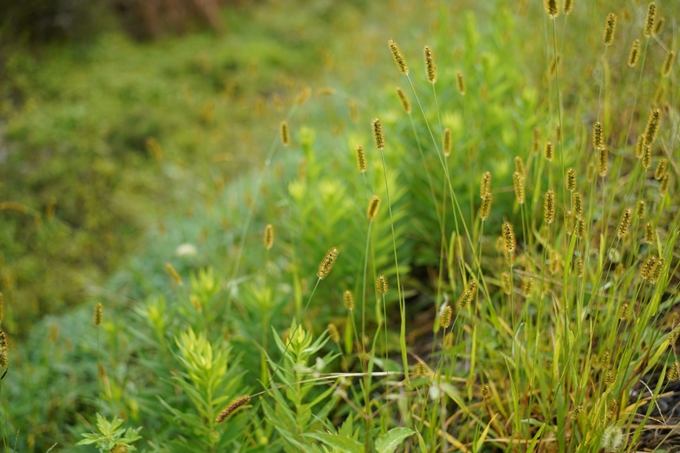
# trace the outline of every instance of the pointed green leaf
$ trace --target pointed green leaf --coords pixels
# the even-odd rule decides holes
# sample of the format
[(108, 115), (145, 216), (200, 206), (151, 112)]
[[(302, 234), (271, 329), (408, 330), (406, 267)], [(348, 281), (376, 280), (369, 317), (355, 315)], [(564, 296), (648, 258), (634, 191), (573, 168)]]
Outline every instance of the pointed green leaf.
[(401, 428), (394, 428), (376, 439), (375, 446), (377, 453), (393, 453), (400, 444), (407, 438), (413, 435), (415, 432), (408, 428), (399, 427)]

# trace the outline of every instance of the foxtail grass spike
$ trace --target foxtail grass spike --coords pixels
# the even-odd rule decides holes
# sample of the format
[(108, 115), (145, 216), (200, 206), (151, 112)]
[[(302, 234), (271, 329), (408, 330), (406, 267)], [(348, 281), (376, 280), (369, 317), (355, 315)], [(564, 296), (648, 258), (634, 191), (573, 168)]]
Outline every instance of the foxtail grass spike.
[(551, 19), (554, 19), (558, 16), (559, 12), (558, 3), (557, 5), (557, 0), (544, 0), (544, 4), (545, 10), (548, 15)]
[(502, 233), (505, 244), (505, 250), (509, 253), (514, 253), (516, 246), (516, 241), (514, 231), (512, 224), (506, 221), (502, 226)]
[(530, 277), (525, 277), (522, 281), (522, 292), (523, 296), (527, 298), (531, 296), (533, 289), (534, 283), (534, 279)]
[(423, 52), (424, 59), (428, 81), (432, 84), (436, 83), (437, 77), (436, 70), (437, 70), (433, 55), (432, 50), (430, 46), (425, 46)]
[(217, 424), (224, 422), (233, 412), (250, 402), (250, 396), (246, 395), (237, 398), (232, 401), (227, 407), (222, 410), (215, 420)]
[(280, 137), (281, 141), (284, 146), (288, 146), (290, 143), (290, 136), (288, 123), (286, 121), (282, 121), (280, 124)]
[(649, 244), (653, 244), (655, 241), (655, 231), (653, 226), (651, 222), (647, 222), (645, 226), (644, 232), (645, 242)]
[(585, 235), (585, 220), (581, 217), (577, 217), (575, 221), (574, 231), (574, 235), (578, 238), (580, 239), (584, 239)]
[(512, 281), (509, 274), (507, 272), (503, 272), (501, 276), (502, 284), (502, 286), (504, 294), (509, 295), (512, 293)]
[(613, 13), (609, 13), (606, 19), (606, 24), (603, 36), (603, 42), (605, 46), (610, 46), (613, 42), (615, 31), (617, 20), (617, 16)]
[(645, 217), (646, 213), (646, 204), (644, 200), (639, 200), (636, 205), (636, 217), (642, 221)]
[(366, 172), (367, 168), (367, 166), (365, 154), (363, 147), (361, 145), (357, 145), (356, 150), (356, 154), (357, 166), (360, 172), (362, 173)]
[(491, 387), (487, 384), (485, 384), (482, 389), (482, 397), (483, 399), (487, 399), (491, 397), (492, 396), (491, 391)]
[(662, 68), (662, 75), (667, 78), (670, 74), (675, 60), (675, 55), (676, 55), (674, 51), (668, 51)]
[(384, 134), (381, 122), (377, 117), (372, 120), (372, 130), (374, 142), (377, 148), (382, 150), (385, 146), (385, 141)]
[(94, 325), (98, 327), (102, 325), (103, 321), (103, 306), (101, 302), (99, 302), (95, 305), (94, 312)]
[(480, 218), (482, 221), (486, 221), (490, 214), (491, 206), (493, 198), (491, 192), (487, 192), (482, 201), (479, 213)]
[(377, 277), (376, 282), (376, 289), (379, 295), (383, 296), (387, 294), (389, 289), (389, 284), (387, 278), (383, 275), (381, 275)]
[(678, 379), (678, 363), (676, 362), (669, 366), (666, 376), (668, 382), (672, 382)]
[(482, 176), (480, 187), (480, 198), (484, 199), (486, 195), (486, 194), (490, 192), (491, 177), (491, 173), (487, 171)]
[(338, 256), (339, 252), (337, 248), (333, 246), (326, 254), (319, 266), (317, 273), (318, 278), (322, 279), (326, 278), (332, 269)]
[(459, 71), (456, 74), (456, 81), (457, 89), (460, 94), (464, 96), (466, 93), (466, 85), (463, 73)]
[(643, 158), (645, 145), (645, 136), (643, 135), (639, 135), (641, 136), (638, 136), (635, 148), (635, 154), (636, 158), (640, 159)]
[(656, 6), (655, 2), (650, 2), (648, 6), (643, 32), (644, 36), (648, 38), (652, 36), (654, 31), (655, 26), (656, 12)]
[(519, 173), (524, 179), (525, 176), (525, 167), (523, 161), (520, 156), (515, 156), (514, 161), (515, 167), (515, 171)]
[(339, 332), (337, 328), (334, 323), (329, 323), (327, 326), (329, 337), (334, 343), (339, 343), (340, 341), (340, 336)]
[(549, 224), (549, 225), (553, 223), (555, 219), (555, 193), (551, 188), (545, 193), (544, 206), (544, 219), (545, 223)]
[(513, 183), (516, 200), (519, 205), (523, 205), (525, 201), (524, 178), (517, 170), (513, 174)]
[(647, 124), (645, 131), (645, 145), (651, 146), (655, 140), (657, 135), (661, 118), (661, 112), (659, 108), (655, 108), (651, 113), (649, 118)]
[(373, 195), (369, 203), (367, 210), (367, 217), (369, 221), (373, 221), (375, 218), (379, 209), (380, 204), (381, 200), (377, 195)]
[(572, 193), (572, 207), (574, 211), (575, 216), (578, 217), (582, 217), (583, 215), (583, 198), (581, 193), (576, 191)]
[(555, 127), (555, 139), (556, 143), (560, 143), (562, 140), (562, 129), (560, 124), (557, 124)]
[(580, 256), (575, 259), (574, 264), (574, 268), (575, 272), (578, 277), (582, 277), (584, 274), (584, 265), (583, 260)]
[(272, 248), (274, 241), (274, 229), (272, 224), (267, 224), (264, 231), (264, 235), (263, 240), (266, 250), (270, 250)]
[(448, 127), (444, 129), (443, 136), (443, 152), (446, 157), (450, 156), (452, 148), (452, 140), (451, 131)]
[(631, 208), (627, 208), (623, 213), (617, 228), (617, 238), (622, 239), (627, 235), (631, 222), (633, 214)]
[(665, 263), (665, 258), (659, 257), (656, 264), (650, 272), (649, 281), (652, 284), (657, 284), (662, 274)]
[(405, 59), (402, 53), (397, 44), (394, 40), (389, 40), (388, 43), (389, 48), (398, 67), (401, 73), (408, 76), (409, 69)]
[(446, 305), (442, 311), (440, 319), (440, 326), (445, 329), (446, 329), (451, 325), (452, 315), (452, 309), (450, 305)]
[(570, 167), (570, 168), (567, 169), (566, 173), (566, 177), (565, 186), (568, 191), (573, 192), (575, 191), (576, 187), (576, 173), (574, 169)]
[(665, 19), (664, 17), (660, 17), (656, 22), (653, 33), (655, 37), (662, 33), (665, 23)]
[(653, 256), (648, 257), (646, 261), (643, 264), (640, 270), (640, 277), (644, 280), (649, 281), (654, 270), (658, 263), (658, 259), (655, 255), (651, 255)]
[(572, 12), (574, 4), (574, 0), (564, 0), (563, 8), (563, 12), (565, 15), (569, 15)]
[(651, 165), (651, 146), (647, 145), (644, 145), (643, 149), (644, 149), (641, 161), (641, 164), (644, 169), (649, 169)]
[(549, 141), (547, 141), (544, 148), (544, 156), (546, 160), (550, 162), (553, 160), (554, 154), (554, 145)]
[(663, 196), (664, 195), (668, 192), (669, 180), (669, 173), (667, 172), (665, 173), (664, 173), (659, 183), (659, 194)]
[(8, 368), (9, 362), (8, 358), (9, 354), (9, 350), (8, 343), (6, 335), (2, 329), (0, 329), (0, 368)]
[(354, 309), (355, 305), (353, 293), (349, 290), (345, 290), (343, 294), (343, 302), (346, 309), (350, 311)]
[(566, 212), (565, 219), (565, 230), (567, 235), (571, 235), (573, 233), (575, 216), (573, 214), (571, 210), (567, 210)]
[(593, 146), (596, 150), (603, 146), (604, 142), (603, 141), (603, 129), (602, 124), (598, 121), (594, 123), (593, 128)]
[(605, 146), (601, 146), (603, 147), (598, 148), (598, 157), (597, 166), (598, 174), (601, 178), (607, 176), (608, 172), (608, 148)]
[(668, 162), (666, 158), (661, 158), (658, 163), (655, 171), (654, 178), (659, 181), (666, 175), (667, 171)]
[(628, 303), (624, 303), (621, 307), (618, 314), (619, 320), (623, 321), (623, 320), (627, 319), (628, 315), (629, 305)]
[(640, 40), (636, 39), (632, 44), (629, 55), (628, 60), (628, 65), (631, 67), (635, 67), (638, 61), (640, 52)]
[(474, 301), (477, 291), (477, 283), (475, 279), (470, 279), (467, 285), (465, 291), (461, 295), (458, 300), (458, 308), (464, 308)]
[(412, 106), (410, 101), (406, 93), (401, 87), (396, 87), (396, 91), (400, 100), (400, 102), (405, 113), (410, 114), (412, 111)]
[(169, 263), (166, 263), (165, 266), (166, 271), (169, 275), (175, 282), (177, 285), (182, 286), (183, 282), (181, 277), (174, 267)]

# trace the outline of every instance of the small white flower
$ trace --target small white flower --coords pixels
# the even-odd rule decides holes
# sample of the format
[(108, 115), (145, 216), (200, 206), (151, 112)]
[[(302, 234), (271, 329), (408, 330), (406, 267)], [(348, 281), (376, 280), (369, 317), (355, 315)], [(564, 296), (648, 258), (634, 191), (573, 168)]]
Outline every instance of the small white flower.
[(196, 248), (193, 244), (185, 243), (186, 244), (182, 244), (176, 249), (175, 254), (178, 256), (190, 256), (195, 255), (197, 254), (197, 250)]

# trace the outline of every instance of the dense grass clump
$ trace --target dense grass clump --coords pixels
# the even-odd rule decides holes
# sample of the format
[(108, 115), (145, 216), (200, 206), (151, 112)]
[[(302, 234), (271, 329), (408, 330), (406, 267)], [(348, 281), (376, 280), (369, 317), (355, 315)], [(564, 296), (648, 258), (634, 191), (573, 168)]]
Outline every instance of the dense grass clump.
[[(268, 128), (271, 141), (261, 171), (222, 189), (218, 203), (200, 209), (205, 228), (214, 232), (226, 216), (231, 226), (204, 250), (170, 260), (166, 279), (148, 283), (144, 301), (115, 310), (79, 346), (91, 383), (85, 442), (161, 451), (445, 452), (450, 451), (623, 451), (672, 447), (678, 369), (675, 348), (680, 330), (677, 313), (680, 217), (677, 200), (677, 70), (666, 56), (680, 44), (670, 28), (655, 31), (660, 15), (670, 24), (677, 11), (660, 4), (543, 3), (437, 5), (415, 14), (414, 5), (397, 2), (389, 6), (418, 23), (411, 34), (395, 30), (358, 51), (357, 61), (377, 61), (379, 69), (358, 79), (379, 78), (375, 92), (361, 97), (324, 89), (325, 105), (306, 90), (288, 104), (288, 112)], [(300, 110), (313, 112), (308, 122), (297, 121)], [(16, 393), (16, 381), (5, 386)]]

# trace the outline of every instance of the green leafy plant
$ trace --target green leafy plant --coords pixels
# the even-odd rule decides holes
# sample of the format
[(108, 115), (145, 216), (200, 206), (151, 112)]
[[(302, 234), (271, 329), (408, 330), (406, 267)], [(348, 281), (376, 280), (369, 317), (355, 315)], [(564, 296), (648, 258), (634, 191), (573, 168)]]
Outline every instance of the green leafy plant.
[(133, 443), (143, 438), (138, 434), (142, 427), (136, 428), (122, 428), (124, 421), (114, 417), (110, 422), (97, 413), (96, 416), (98, 433), (86, 433), (81, 435), (85, 438), (75, 445), (94, 445), (100, 452), (105, 453), (114, 451), (118, 451), (117, 448), (124, 447), (129, 451), (137, 451)]

